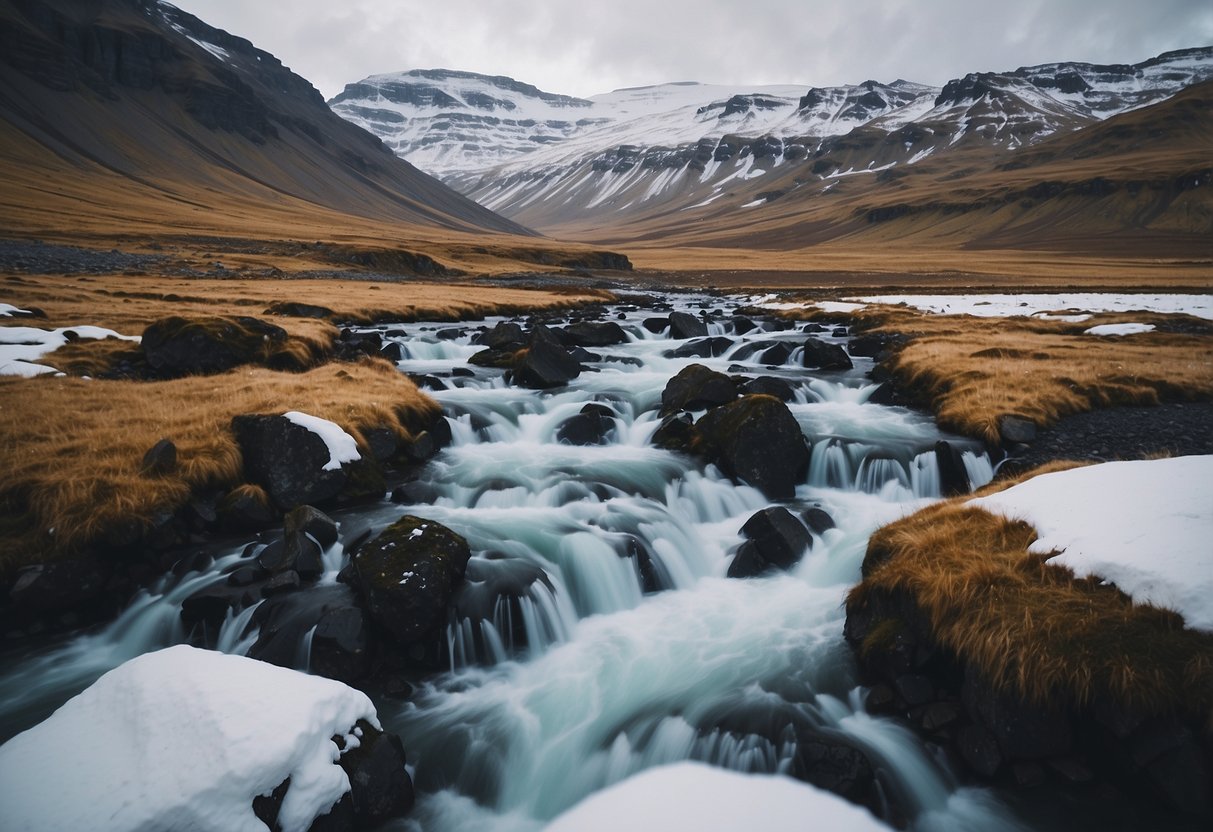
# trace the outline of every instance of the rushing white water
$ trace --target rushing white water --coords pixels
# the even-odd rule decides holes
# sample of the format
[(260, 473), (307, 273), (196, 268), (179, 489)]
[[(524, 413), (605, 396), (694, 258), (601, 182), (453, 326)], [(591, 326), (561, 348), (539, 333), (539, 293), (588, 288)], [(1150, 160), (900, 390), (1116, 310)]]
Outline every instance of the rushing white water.
[[(402, 348), (402, 371), (440, 376), (447, 389), (432, 393), (447, 410), (454, 440), (420, 475), (412, 505), (379, 504), (340, 516), (379, 529), (408, 512), (445, 524), (466, 538), (475, 554), (442, 641), (451, 671), (422, 681), (407, 702), (380, 701), (380, 719), (403, 736), (421, 793), (417, 813), (402, 829), (536, 829), (586, 796), (652, 766), (690, 759), (749, 773), (788, 774), (802, 736), (835, 736), (866, 750), (883, 770), (881, 784), (923, 830), (1012, 828), (996, 818), (1006, 811), (985, 792), (957, 789), (945, 770), (895, 723), (865, 715), (856, 692), (853, 659), (842, 638), (844, 595), (857, 578), (869, 533), (940, 494), (934, 447), (941, 435), (929, 417), (872, 403), (865, 358), (851, 372), (811, 373), (798, 365), (803, 334), (795, 330), (734, 333), (725, 314), (709, 319), (709, 336), (731, 338), (715, 358), (672, 354), (687, 344), (641, 326), (654, 312), (629, 309), (621, 323), (630, 341), (597, 350), (589, 371), (560, 391), (536, 392), (507, 385), (495, 369), (453, 376), (477, 350), (471, 330), (453, 338), (431, 323), (384, 327)], [(778, 376), (795, 388), (791, 409), (812, 447), (810, 469), (789, 508), (823, 507), (836, 521), (791, 572), (761, 579), (724, 578), (743, 522), (771, 502), (756, 489), (731, 482), (713, 467), (651, 446), (662, 390), (670, 377), (692, 362), (733, 374)], [(187, 638), (180, 625), (180, 602), (241, 560), (241, 554), (222, 552), (215, 565), (144, 596), (109, 627), (30, 656), (10, 657), (0, 678), (0, 705), (28, 716), (45, 711), (128, 657)], [(606, 444), (581, 447), (558, 443), (560, 426), (590, 401), (609, 406), (616, 416)], [(229, 618), (218, 637), (217, 648), (243, 654), (257, 638), (250, 609)], [(951, 437), (965, 449), (964, 464), (975, 485), (992, 477), (989, 461), (976, 445)], [(345, 558), (340, 543), (326, 551), (324, 584), (332, 584)], [(300, 637), (297, 666), (307, 667), (310, 629)]]

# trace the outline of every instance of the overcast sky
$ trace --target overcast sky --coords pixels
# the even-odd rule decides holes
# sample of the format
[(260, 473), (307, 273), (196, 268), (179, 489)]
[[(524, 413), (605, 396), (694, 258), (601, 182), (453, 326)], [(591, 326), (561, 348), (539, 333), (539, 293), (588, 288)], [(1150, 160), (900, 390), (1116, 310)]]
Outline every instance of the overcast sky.
[(618, 88), (681, 80), (726, 83), (826, 85), (901, 78), (938, 85), (969, 71), (1002, 70), (1059, 60), (1134, 63), (1171, 49), (1213, 44), (1213, 3), (1208, 0), (902, 0), (591, 0), (200, 0), (173, 0), (174, 4), (269, 51), (317, 86), (327, 99), (366, 75), (416, 68), (447, 68), (510, 76), (552, 92), (586, 96)]

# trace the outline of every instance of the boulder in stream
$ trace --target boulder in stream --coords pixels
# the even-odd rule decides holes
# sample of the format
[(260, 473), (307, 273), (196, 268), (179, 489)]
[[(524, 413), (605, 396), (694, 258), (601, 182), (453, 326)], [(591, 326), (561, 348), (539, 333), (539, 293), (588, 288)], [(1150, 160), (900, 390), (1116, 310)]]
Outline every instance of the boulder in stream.
[(355, 584), (362, 596), (370, 616), (394, 638), (405, 644), (412, 643), (431, 635), (445, 620), (447, 608), (454, 591), (463, 580), (470, 554), (467, 541), (439, 523), (407, 514), (360, 549), (353, 558)]
[(706, 458), (719, 466), (725, 474), (755, 487), (772, 499), (789, 499), (795, 496), (795, 487), (802, 480), (808, 465), (810, 453), (807, 443), (798, 423), (785, 403), (772, 396), (750, 395), (711, 410), (694, 425), (702, 440)]
[(661, 415), (665, 416), (684, 410), (696, 410), (715, 407), (733, 401), (737, 396), (737, 387), (730, 377), (700, 364), (692, 364), (684, 368), (668, 381), (662, 395)]
[(804, 343), (802, 362), (805, 368), (825, 370), (845, 370), (852, 369), (853, 364), (850, 358), (842, 347), (835, 344), (831, 344), (817, 338), (809, 337)]

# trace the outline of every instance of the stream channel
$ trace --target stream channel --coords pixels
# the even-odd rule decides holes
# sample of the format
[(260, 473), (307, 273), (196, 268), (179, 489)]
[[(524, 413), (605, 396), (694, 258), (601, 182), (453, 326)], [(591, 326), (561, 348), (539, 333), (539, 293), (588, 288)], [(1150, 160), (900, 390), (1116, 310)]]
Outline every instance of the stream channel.
[[(629, 333), (627, 343), (593, 350), (599, 357), (566, 387), (540, 392), (506, 384), (501, 371), (468, 366), (476, 333), (505, 319), (458, 325), (420, 322), (373, 327), (403, 348), (402, 371), (439, 377), (448, 389), (432, 391), (452, 425), (453, 443), (425, 466), (408, 493), (421, 495), (413, 505), (382, 501), (332, 513), (343, 527), (360, 524), (380, 530), (406, 513), (433, 519), (467, 538), (473, 553), (467, 576), (481, 596), (452, 614), (441, 649), (450, 671), (418, 679), (405, 699), (372, 693), (384, 726), (403, 737), (420, 797), (414, 814), (398, 827), (431, 830), (535, 830), (591, 793), (653, 766), (691, 759), (743, 772), (789, 773), (802, 736), (834, 737), (864, 750), (877, 768), (880, 791), (919, 830), (1018, 829), (1007, 807), (989, 790), (958, 786), (945, 764), (898, 722), (865, 714), (853, 657), (843, 639), (844, 595), (857, 580), (870, 532), (940, 496), (934, 444), (943, 437), (966, 449), (963, 462), (975, 486), (992, 478), (991, 464), (978, 444), (941, 433), (929, 415), (871, 403), (870, 359), (856, 358), (853, 370), (822, 372), (802, 367), (803, 327), (755, 317), (758, 327), (739, 335), (732, 315), (744, 299), (670, 295), (669, 307), (707, 317), (709, 333), (732, 342), (716, 357), (670, 355), (690, 342), (647, 330), (643, 321), (669, 312), (623, 305), (606, 312)], [(819, 506), (837, 526), (813, 535), (813, 548), (789, 571), (752, 579), (725, 578), (743, 522), (773, 501), (700, 461), (652, 446), (663, 389), (673, 375), (693, 362), (735, 375), (781, 377), (795, 390), (789, 406), (812, 448), (809, 472), (786, 507), (797, 513)], [(209, 566), (181, 575), (167, 574), (106, 627), (8, 651), (0, 661), (0, 741), (35, 723), (106, 671), (137, 655), (190, 639), (179, 618), (181, 601), (246, 561), (246, 540), (212, 547)], [(607, 405), (616, 415), (605, 444), (577, 446), (557, 442), (558, 427), (591, 401)], [(245, 653), (257, 638), (248, 609), (225, 623), (216, 647)], [(765, 366), (755, 344), (781, 340), (794, 348), (784, 364)], [(327, 550), (321, 587), (333, 584), (346, 559), (340, 542)], [(296, 666), (308, 668), (308, 634), (299, 639)], [(846, 337), (825, 332), (822, 340), (845, 345)]]

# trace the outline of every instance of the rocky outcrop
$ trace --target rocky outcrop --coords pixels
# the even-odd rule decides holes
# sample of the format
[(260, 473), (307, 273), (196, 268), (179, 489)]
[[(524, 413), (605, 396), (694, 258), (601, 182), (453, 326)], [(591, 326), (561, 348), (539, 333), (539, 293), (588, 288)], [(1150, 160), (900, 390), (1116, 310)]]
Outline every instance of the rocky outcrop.
[(171, 317), (154, 322), (143, 331), (141, 346), (146, 363), (162, 377), (214, 374), (248, 363), (267, 363), (278, 347), (287, 342), (287, 332), (282, 328), (251, 317), (219, 318), (195, 318)]
[(1061, 702), (1041, 704), (989, 683), (977, 670), (937, 643), (929, 620), (908, 593), (879, 590), (848, 599), (845, 637), (856, 653), (864, 681), (871, 686), (868, 710), (901, 716), (929, 741), (945, 747), (972, 779), (1027, 789), (1054, 789), (1070, 797), (1098, 793), (1101, 804), (1114, 800), (1131, 810), (1144, 805), (1154, 822), (1195, 829), (1213, 819), (1213, 737), (1203, 719), (1174, 714), (1155, 714), (1117, 704), (1100, 695), (1085, 703)]
[(277, 506), (286, 510), (302, 504), (320, 503), (335, 497), (346, 487), (350, 477), (350, 464), (328, 469), (331, 457), (328, 446), (316, 433), (279, 415), (242, 415), (232, 418), (232, 428), (243, 454), (245, 479), (262, 487)]

